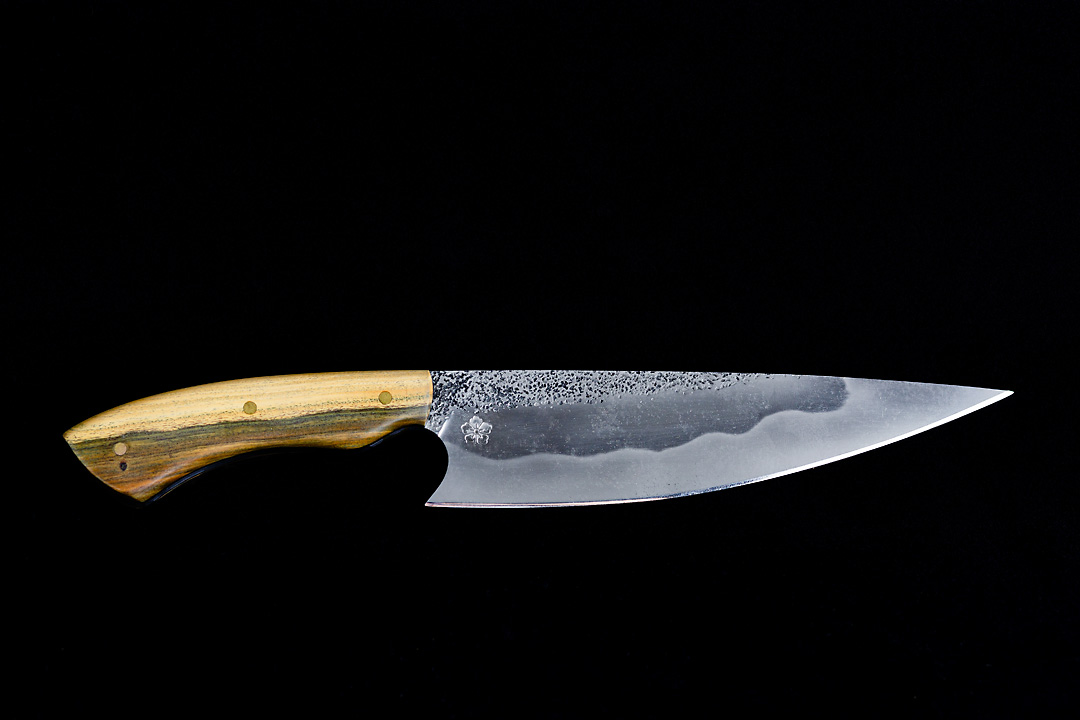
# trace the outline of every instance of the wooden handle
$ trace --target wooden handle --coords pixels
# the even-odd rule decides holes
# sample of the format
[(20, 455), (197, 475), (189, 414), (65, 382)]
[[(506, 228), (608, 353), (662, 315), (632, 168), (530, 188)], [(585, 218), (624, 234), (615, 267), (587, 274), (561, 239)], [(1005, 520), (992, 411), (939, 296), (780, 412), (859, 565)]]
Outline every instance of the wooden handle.
[(432, 399), (432, 380), (428, 371), (386, 371), (308, 374), (255, 378), (215, 383), (164, 393), (125, 404), (90, 418), (67, 431), (64, 437), (81, 462), (98, 478), (117, 491), (145, 502), (190, 474), (214, 462), (258, 449), (285, 447), (320, 447), (353, 448), (365, 446), (405, 425), (425, 423)]

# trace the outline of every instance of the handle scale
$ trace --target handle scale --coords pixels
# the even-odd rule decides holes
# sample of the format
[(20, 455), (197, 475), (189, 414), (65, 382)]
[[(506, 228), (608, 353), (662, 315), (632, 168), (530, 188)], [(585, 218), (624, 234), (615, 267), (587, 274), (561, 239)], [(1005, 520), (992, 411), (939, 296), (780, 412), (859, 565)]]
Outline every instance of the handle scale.
[(306, 374), (254, 378), (209, 384), (156, 395), (113, 408), (74, 426), (63, 435), (81, 462), (98, 478), (117, 491), (142, 501), (149, 500), (206, 465), (255, 450), (286, 447), (358, 448), (366, 445), (407, 424), (425, 424), (432, 400), (432, 380), (428, 371), (384, 371)]

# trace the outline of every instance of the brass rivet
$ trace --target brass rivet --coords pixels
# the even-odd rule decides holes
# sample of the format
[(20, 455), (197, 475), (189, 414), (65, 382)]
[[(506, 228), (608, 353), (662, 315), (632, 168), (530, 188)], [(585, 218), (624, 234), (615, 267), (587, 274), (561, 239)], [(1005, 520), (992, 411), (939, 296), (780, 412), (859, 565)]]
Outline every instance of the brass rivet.
[(119, 442), (115, 444), (113, 449), (115, 454), (118, 456), (124, 455), (128, 451), (128, 446), (123, 442)]
[(252, 401), (246, 401), (243, 407), (243, 412), (247, 414), (254, 414), (257, 410), (257, 405)]
[(385, 405), (390, 403), (393, 398), (390, 392), (386, 391), (382, 391), (379, 395), (378, 399), (381, 403)]

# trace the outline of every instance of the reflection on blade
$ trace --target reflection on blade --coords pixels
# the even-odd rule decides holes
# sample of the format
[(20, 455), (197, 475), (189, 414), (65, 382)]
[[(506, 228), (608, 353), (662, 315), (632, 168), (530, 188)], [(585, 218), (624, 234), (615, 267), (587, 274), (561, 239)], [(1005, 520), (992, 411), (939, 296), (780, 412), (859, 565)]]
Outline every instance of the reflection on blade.
[(481, 417), (474, 408), (455, 408), (439, 432), (450, 458), (445, 480), (427, 504), (435, 506), (480, 507), (526, 507), (603, 504), (661, 499), (718, 490), (788, 474), (860, 453), (932, 428), (1006, 397), (1010, 392), (966, 387), (858, 379), (776, 375), (754, 377), (729, 387), (691, 392), (675, 390), (607, 398), (603, 403), (485, 409)]

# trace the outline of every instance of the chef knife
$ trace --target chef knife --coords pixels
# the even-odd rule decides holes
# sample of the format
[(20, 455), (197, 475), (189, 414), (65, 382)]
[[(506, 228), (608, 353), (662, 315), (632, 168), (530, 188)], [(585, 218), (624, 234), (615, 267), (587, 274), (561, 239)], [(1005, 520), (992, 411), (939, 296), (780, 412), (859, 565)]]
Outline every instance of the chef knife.
[(534, 370), (530, 371), (366, 371), (275, 376), (220, 382), (160, 394), (124, 404), (83, 421), (64, 434), (80, 462), (109, 487), (143, 502), (157, 498), (213, 464), (244, 453), (273, 448), (306, 447), (356, 448), (366, 446), (407, 425), (423, 425), (440, 436), (449, 457), (445, 478), (427, 504), (448, 507), (527, 507), (607, 504), (662, 499), (719, 490), (808, 469), (891, 443), (965, 415), (1010, 395), (1008, 391), (949, 385), (820, 376), (699, 372)]

